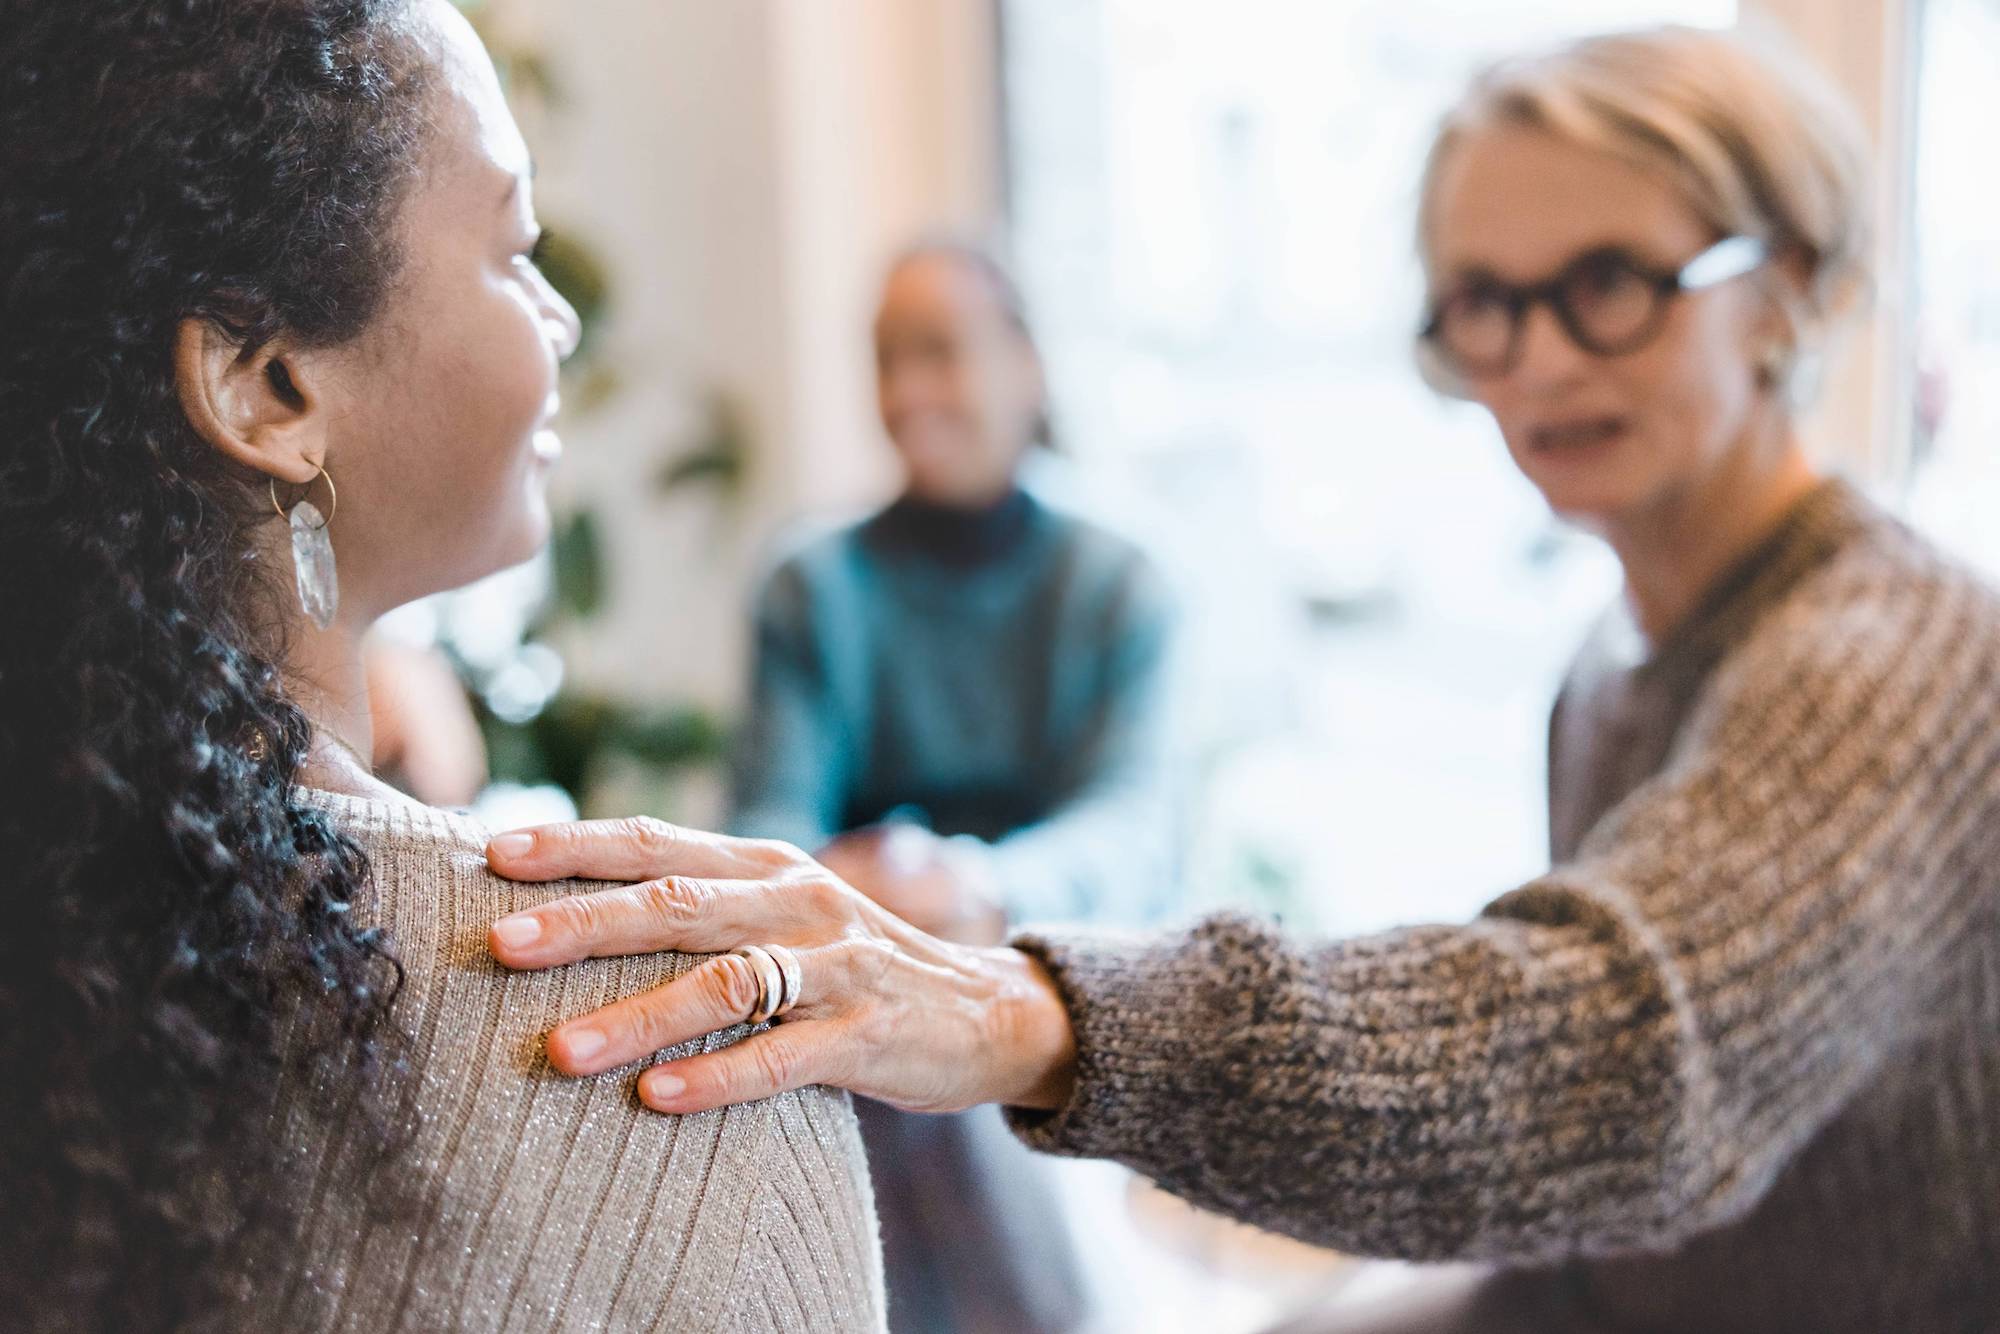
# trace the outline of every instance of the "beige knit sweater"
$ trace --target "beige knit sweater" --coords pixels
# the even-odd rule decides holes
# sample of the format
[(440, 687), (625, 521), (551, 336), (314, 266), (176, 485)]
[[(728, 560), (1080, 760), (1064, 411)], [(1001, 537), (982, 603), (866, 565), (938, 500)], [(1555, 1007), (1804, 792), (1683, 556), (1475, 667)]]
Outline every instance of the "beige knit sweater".
[(1976, 1331), (2000, 1329), (2000, 599), (1844, 486), (1817, 491), (1672, 640), (1648, 656), (1600, 639), (1572, 676), (1558, 715), (1552, 764), (1557, 863), (1546, 876), (1495, 901), (1477, 921), (1315, 945), (1234, 916), (1155, 943), (1051, 934), (1023, 942), (1049, 964), (1075, 1020), (1081, 1071), (1073, 1103), (1053, 1115), (1015, 1113), (1016, 1127), (1039, 1148), (1120, 1159), (1192, 1199), (1303, 1238), (1362, 1253), (1566, 1268), (1578, 1327), (1626, 1330)]
[[(384, 1168), (370, 1162), (358, 1128), (333, 1136), (279, 1102), (297, 1158), (296, 1189), (309, 1195), (308, 1232), (294, 1267), (259, 1276), (250, 1307), (252, 1328), (372, 1331), (851, 1331), (883, 1327), (881, 1272), (871, 1192), (855, 1121), (845, 1095), (818, 1089), (692, 1117), (657, 1116), (635, 1102), (630, 1070), (578, 1081), (552, 1074), (540, 1038), (554, 1023), (667, 979), (692, 964), (685, 955), (600, 960), (542, 973), (508, 973), (487, 956), (486, 929), (497, 916), (577, 888), (510, 884), (484, 869), (484, 828), (435, 809), (310, 792), (369, 856), (392, 949), (408, 973), (395, 1013), (413, 1040), (409, 1060), (417, 1122), (412, 1143)], [(407, 1174), (398, 1213), (371, 1216), (356, 1186), (383, 1170)], [(741, 1029), (706, 1039), (711, 1048), (743, 1036)]]

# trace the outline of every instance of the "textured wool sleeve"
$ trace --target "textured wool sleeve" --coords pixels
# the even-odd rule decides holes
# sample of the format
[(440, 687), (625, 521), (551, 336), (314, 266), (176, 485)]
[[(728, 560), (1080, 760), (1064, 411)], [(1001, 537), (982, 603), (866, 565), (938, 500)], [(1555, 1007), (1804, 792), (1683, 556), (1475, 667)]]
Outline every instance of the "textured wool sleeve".
[(1017, 1131), (1044, 1150), (1119, 1159), (1193, 1201), (1320, 1244), (1415, 1259), (1475, 1258), (1523, 1262), (1666, 1246), (1747, 1212), (1787, 1161), (1926, 1017), (1943, 959), (1974, 920), (1973, 831), (1994, 820), (1995, 734), (1983, 697), (2000, 669), (1989, 605), (1967, 578), (1931, 569), (1921, 578), (1861, 561), (1837, 563), (1768, 617), (1718, 671), (1667, 768), (1599, 822), (1573, 861), (1493, 903), (1475, 923), (1308, 944), (1237, 916), (1215, 917), (1185, 935), (1146, 942), (1051, 934), (1019, 942), (1048, 965), (1072, 1012), (1080, 1061), (1075, 1098), (1057, 1113), (1012, 1113)]

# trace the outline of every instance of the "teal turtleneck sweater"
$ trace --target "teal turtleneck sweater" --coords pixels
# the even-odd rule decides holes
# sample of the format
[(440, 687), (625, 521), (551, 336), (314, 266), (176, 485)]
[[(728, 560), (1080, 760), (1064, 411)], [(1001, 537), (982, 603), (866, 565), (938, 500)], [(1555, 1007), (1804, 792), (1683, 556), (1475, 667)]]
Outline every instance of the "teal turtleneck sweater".
[(757, 604), (753, 699), (736, 760), (733, 829), (740, 834), (785, 839), (811, 851), (838, 834), (889, 818), (916, 818), (940, 834), (976, 837), (991, 846), (1012, 919), (1138, 923), (1157, 916), (1169, 901), (1173, 869), (1163, 718), (1171, 616), (1157, 571), (1133, 544), (1018, 491), (990, 510), (967, 514), (900, 500), (867, 521), (809, 543), (778, 563)]

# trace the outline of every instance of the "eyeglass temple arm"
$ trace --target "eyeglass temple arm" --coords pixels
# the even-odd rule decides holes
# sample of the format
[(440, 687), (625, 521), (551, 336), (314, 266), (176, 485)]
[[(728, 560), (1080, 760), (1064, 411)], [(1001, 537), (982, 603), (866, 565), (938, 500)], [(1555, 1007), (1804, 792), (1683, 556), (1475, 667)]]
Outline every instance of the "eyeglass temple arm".
[(1694, 257), (1674, 275), (1675, 285), (1679, 290), (1694, 290), (1714, 286), (1751, 272), (1765, 262), (1769, 253), (1767, 245), (1759, 239), (1738, 235), (1723, 239)]

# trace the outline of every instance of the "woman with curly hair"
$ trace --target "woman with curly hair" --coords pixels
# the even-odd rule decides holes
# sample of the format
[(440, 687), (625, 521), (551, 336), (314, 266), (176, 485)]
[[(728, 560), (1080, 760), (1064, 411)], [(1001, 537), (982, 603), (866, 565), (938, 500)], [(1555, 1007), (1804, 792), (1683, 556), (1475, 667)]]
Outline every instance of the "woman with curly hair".
[(558, 364), (577, 339), (576, 317), (536, 271), (529, 160), (484, 50), (445, 0), (0, 0), (0, 323), (0, 763), (0, 861), (7, 866), (0, 977), (0, 1310), (18, 1328), (848, 1328), (880, 1325), (880, 1281), (868, 1184), (845, 1095), (810, 1090), (719, 1115), (664, 1120), (642, 1114), (621, 1080), (550, 1081), (535, 1036), (552, 1021), (687, 966), (673, 957), (542, 981), (496, 971), (479, 947), (493, 914), (542, 900), (486, 873), (472, 822), (406, 801), (371, 777), (361, 637), (386, 609), (527, 558), (545, 539)]

